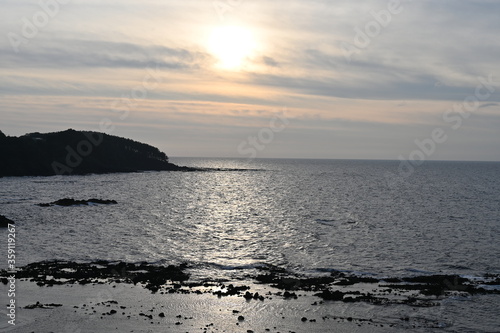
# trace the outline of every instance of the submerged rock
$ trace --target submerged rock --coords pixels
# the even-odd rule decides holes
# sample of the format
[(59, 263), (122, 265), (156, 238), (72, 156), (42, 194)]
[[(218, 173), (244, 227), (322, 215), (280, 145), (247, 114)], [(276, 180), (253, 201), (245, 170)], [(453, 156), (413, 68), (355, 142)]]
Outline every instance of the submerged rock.
[[(20, 279), (25, 278), (37, 283), (40, 286), (48, 286), (77, 283), (83, 285), (91, 283), (95, 283), (96, 279), (105, 279), (109, 282), (119, 283), (117, 282), (127, 283), (140, 284), (150, 291), (155, 292), (169, 281), (182, 282), (188, 280), (189, 275), (184, 272), (185, 265), (173, 266), (175, 265), (164, 266), (160, 266), (144, 263), (136, 264), (120, 262), (97, 261), (90, 263), (79, 263), (68, 261), (45, 261), (36, 263), (29, 264), (19, 269), (16, 274), (16, 278)], [(0, 276), (10, 276), (6, 271), (0, 271)]]
[(28, 305), (23, 308), (28, 309), (33, 309), (37, 308), (46, 309), (51, 309), (55, 307), (60, 307), (63, 305), (61, 304), (51, 303), (47, 304), (43, 304), (38, 301), (34, 304)]
[(343, 292), (339, 291), (333, 291), (333, 292), (327, 289), (326, 289), (319, 293), (318, 293), (314, 295), (323, 298), (321, 299), (335, 301), (339, 301), (343, 300), (344, 294)]
[(14, 221), (11, 220), (2, 215), (0, 215), (0, 228), (7, 228), (9, 224), (14, 224)]
[(36, 204), (41, 207), (60, 206), (76, 206), (98, 204), (108, 205), (111, 204), (116, 204), (118, 203), (114, 200), (90, 199), (86, 200), (77, 200), (70, 198), (65, 198), (49, 203), (44, 203)]

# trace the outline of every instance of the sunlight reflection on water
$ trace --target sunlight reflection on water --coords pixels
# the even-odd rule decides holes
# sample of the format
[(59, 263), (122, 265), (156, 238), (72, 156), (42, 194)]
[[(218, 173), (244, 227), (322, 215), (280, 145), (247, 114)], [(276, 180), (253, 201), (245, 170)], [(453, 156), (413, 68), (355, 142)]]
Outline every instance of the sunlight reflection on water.
[[(411, 183), (396, 190), (388, 188), (382, 175), (390, 168), (397, 168), (396, 162), (370, 161), (249, 160), (225, 159), (180, 159), (177, 163), (206, 167), (263, 169), (259, 171), (155, 172), (143, 173), (65, 177), (7, 178), (0, 179), (0, 213), (18, 222), (19, 264), (46, 259), (92, 260), (101, 259), (140, 261), (188, 262), (196, 267), (235, 267), (267, 263), (304, 271), (327, 268), (389, 274), (401, 274), (410, 269), (438, 272), (500, 272), (499, 249), (495, 241), (499, 234), (498, 214), (500, 186), (498, 163), (471, 163), (456, 169), (457, 164), (440, 162), (427, 163), (412, 176)], [(36, 203), (53, 201), (66, 197), (115, 199), (119, 205), (87, 207), (37, 207)]]

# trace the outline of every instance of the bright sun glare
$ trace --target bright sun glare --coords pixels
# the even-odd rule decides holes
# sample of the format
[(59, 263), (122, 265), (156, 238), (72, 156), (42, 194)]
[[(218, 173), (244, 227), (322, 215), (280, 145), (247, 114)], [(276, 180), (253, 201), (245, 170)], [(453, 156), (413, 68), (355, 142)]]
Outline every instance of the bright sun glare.
[(255, 41), (251, 31), (245, 28), (236, 26), (221, 26), (213, 29), (208, 44), (210, 53), (218, 59), (218, 66), (221, 68), (231, 70), (235, 70), (241, 67), (245, 59), (251, 56), (255, 48)]

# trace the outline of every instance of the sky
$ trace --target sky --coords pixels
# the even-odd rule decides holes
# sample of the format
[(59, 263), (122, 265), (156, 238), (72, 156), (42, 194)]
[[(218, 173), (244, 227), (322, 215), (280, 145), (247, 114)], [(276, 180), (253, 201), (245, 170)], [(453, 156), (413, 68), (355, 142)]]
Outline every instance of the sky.
[(288, 158), (451, 160), (500, 161), (500, 38), (499, 1), (426, 1), (226, 0), (142, 1), (48, 0), (34, 1), (0, 0), (0, 130), (11, 137), (33, 132), (52, 132), (69, 129), (100, 131), (154, 145), (170, 156)]

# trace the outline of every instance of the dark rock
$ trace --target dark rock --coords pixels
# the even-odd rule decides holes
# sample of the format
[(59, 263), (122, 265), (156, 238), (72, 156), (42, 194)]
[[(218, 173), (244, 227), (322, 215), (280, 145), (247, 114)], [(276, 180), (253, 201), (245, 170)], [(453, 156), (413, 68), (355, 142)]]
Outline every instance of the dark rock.
[(471, 293), (483, 293), (482, 289), (473, 286), (470, 280), (456, 275), (431, 275), (427, 276), (416, 276), (403, 278), (399, 281), (407, 283), (398, 284), (382, 285), (380, 286), (393, 289), (412, 290), (417, 290), (424, 295), (435, 296), (443, 295), (450, 291), (461, 291)]
[(2, 215), (0, 215), (0, 228), (7, 228), (9, 224), (14, 224), (14, 221), (11, 220)]
[(245, 320), (244, 316), (240, 315), (239, 317), (238, 315), (238, 321), (244, 321)]
[[(99, 278), (114, 281), (118, 278), (124, 282), (133, 283), (141, 283), (149, 290), (154, 291), (158, 289), (168, 281), (185, 281), (190, 277), (182, 271), (187, 267), (184, 265), (176, 266), (170, 265), (166, 267), (146, 264), (115, 263), (111, 263), (104, 261), (98, 261), (91, 263), (80, 263), (61, 261), (46, 261), (42, 262), (29, 264), (19, 269), (16, 275), (19, 278), (30, 278), (40, 286), (44, 285), (49, 286), (56, 284), (69, 284), (77, 282), (82, 285), (90, 283), (91, 279)], [(59, 281), (59, 279), (65, 279), (65, 282)], [(46, 280), (49, 275), (52, 279)]]
[(162, 311), (160, 314), (159, 312), (159, 317), (164, 318), (165, 316), (165, 315)]
[(46, 309), (51, 309), (55, 307), (60, 307), (63, 305), (61, 304), (50, 303), (48, 304), (42, 304), (38, 301), (37, 300), (36, 304), (28, 305), (23, 308), (28, 309), (33, 309), (37, 308)]
[(342, 285), (344, 286), (349, 285), (353, 285), (359, 283), (378, 283), (379, 281), (378, 279), (370, 277), (369, 277), (368, 277), (348, 276), (339, 281), (333, 284), (338, 285)]
[[(213, 293), (216, 295), (220, 297), (223, 296), (229, 296), (240, 295), (241, 292), (247, 290), (251, 288), (247, 286), (236, 286), (236, 287), (231, 284), (229, 285), (228, 285), (225, 292), (219, 290)], [(224, 288), (224, 286), (221, 286), (221, 288)], [(208, 287), (208, 285), (204, 286), (207, 287)]]
[(339, 291), (333, 291), (333, 292), (327, 289), (325, 289), (320, 293), (315, 294), (315, 296), (318, 296), (324, 299), (325, 300), (339, 301), (343, 300), (344, 295), (345, 294)]
[(148, 318), (151, 319), (153, 318), (152, 315), (148, 315), (143, 313), (139, 313), (139, 316), (143, 316)]
[(302, 322), (306, 322), (308, 319), (306, 317), (302, 317), (301, 320)]
[(292, 298), (296, 299), (298, 298), (296, 294), (292, 292), (291, 294), (289, 291), (285, 291), (283, 294), (283, 297), (286, 298)]
[(77, 200), (70, 198), (65, 198), (49, 203), (42, 203), (38, 204), (38, 206), (43, 207), (48, 207), (56, 205), (57, 206), (62, 206), (66, 207), (71, 206), (77, 206), (95, 204), (107, 205), (112, 204), (116, 204), (118, 203), (114, 200), (90, 199), (86, 200)]

